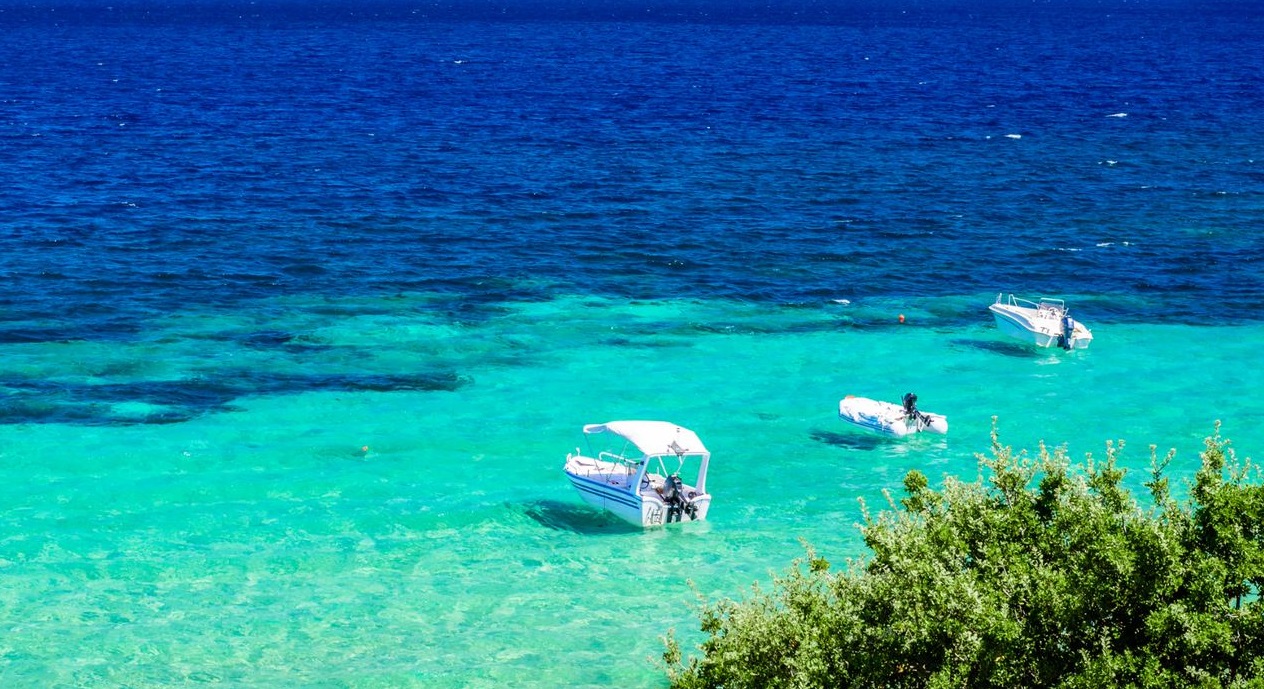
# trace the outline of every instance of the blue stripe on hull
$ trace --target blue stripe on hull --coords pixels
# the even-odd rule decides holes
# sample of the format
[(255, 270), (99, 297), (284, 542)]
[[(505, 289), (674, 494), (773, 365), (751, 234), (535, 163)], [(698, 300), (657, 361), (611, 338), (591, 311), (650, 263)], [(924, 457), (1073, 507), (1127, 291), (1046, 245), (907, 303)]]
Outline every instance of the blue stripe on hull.
[(862, 428), (890, 435), (900, 435), (892, 426), (863, 416), (855, 417), (840, 415), (841, 419)]
[(620, 504), (639, 511), (642, 507), (642, 501), (639, 496), (632, 495), (624, 490), (612, 487), (607, 484), (571, 474), (567, 474), (574, 487), (581, 492)]

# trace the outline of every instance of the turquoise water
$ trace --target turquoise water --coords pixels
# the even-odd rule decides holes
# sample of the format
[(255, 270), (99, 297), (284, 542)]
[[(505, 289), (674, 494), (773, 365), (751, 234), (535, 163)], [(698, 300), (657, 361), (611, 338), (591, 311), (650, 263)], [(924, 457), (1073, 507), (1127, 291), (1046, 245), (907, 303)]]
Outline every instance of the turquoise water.
[[(486, 305), (472, 318), (445, 294), (405, 294), (379, 299), (284, 298), (229, 311), (192, 309), (154, 320), (128, 342), (6, 343), (7, 379), (28, 378), (67, 391), (161, 381), (195, 381), (237, 370), (264, 383), (178, 423), (0, 424), (0, 619), (0, 680), (7, 686), (168, 686), (190, 684), (338, 687), (655, 686), (664, 682), (652, 663), (668, 628), (696, 643), (695, 591), (708, 598), (739, 595), (802, 553), (802, 539), (835, 563), (862, 555), (859, 499), (878, 509), (908, 469), (973, 478), (995, 414), (1004, 442), (1019, 447), (1067, 443), (1072, 456), (1102, 455), (1106, 439), (1126, 439), (1125, 466), (1134, 489), (1145, 479), (1150, 444), (1178, 449), (1169, 475), (1188, 479), (1216, 419), (1244, 456), (1264, 447), (1264, 417), (1254, 398), (1264, 376), (1252, 363), (1261, 325), (1219, 327), (1096, 322), (1080, 311), (1097, 338), (1084, 352), (1032, 351), (998, 334), (986, 310), (994, 294), (961, 295), (923, 302), (883, 299), (789, 307), (719, 300), (628, 301), (582, 296)], [(560, 471), (583, 423), (657, 417), (694, 428), (714, 453), (709, 485), (715, 497), (709, 521), (641, 533), (583, 505)], [(949, 415), (951, 434), (898, 441), (865, 434), (836, 420), (836, 401), (846, 393), (894, 400), (917, 391), (922, 409)], [(172, 411), (167, 402), (84, 403), (98, 418), (144, 419)], [(392, 378), (390, 389), (366, 389), (375, 376)], [(299, 392), (278, 381), (306, 381)], [(312, 380), (335, 381), (313, 391)]]

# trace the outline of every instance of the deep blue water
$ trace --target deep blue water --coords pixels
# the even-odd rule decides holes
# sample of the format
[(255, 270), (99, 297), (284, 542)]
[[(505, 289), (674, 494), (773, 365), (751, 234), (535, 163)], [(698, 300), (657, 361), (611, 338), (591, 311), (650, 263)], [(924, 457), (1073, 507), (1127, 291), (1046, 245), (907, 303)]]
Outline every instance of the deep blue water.
[(651, 3), (307, 6), (263, 4), (11, 5), (0, 14), (0, 106), (2, 342), (130, 337), (143, 319), (196, 304), (223, 305), (287, 294), (383, 294), (446, 290), (479, 304), (577, 291), (629, 297), (697, 296), (809, 305), (881, 295), (930, 297), (1005, 290), (1078, 295), (1102, 320), (1218, 322), (1229, 299), (1238, 318), (1255, 318), (1264, 304), (1264, 81), (1263, 14), (1251, 5), (1082, 3), (1071, 6), (759, 4)]

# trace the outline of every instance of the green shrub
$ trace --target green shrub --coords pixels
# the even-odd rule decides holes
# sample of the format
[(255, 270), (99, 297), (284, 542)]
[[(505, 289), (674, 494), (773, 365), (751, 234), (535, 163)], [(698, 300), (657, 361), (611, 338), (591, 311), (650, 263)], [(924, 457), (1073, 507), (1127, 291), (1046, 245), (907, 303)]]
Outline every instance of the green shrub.
[(980, 476), (971, 484), (949, 477), (938, 491), (916, 470), (905, 476), (903, 498), (875, 517), (866, 510), (861, 530), (871, 554), (836, 571), (812, 550), (773, 580), (768, 591), (757, 586), (743, 599), (701, 603), (702, 656), (685, 658), (674, 634), (665, 638), (664, 668), (673, 688), (860, 687), (1264, 687), (1264, 621), (1257, 595), (1264, 580), (1264, 491), (1249, 460), (1239, 463), (1218, 429), (1205, 442), (1201, 467), (1185, 500), (1174, 500), (1163, 472), (1173, 455), (1159, 459), (1152, 446), (1148, 504), (1144, 509), (1122, 485), (1125, 472), (1116, 465), (1125, 443), (1107, 443), (1104, 460), (1071, 465), (1064, 446), (1051, 452), (1042, 444), (1034, 459), (999, 443), (994, 423), (991, 456), (980, 455)]

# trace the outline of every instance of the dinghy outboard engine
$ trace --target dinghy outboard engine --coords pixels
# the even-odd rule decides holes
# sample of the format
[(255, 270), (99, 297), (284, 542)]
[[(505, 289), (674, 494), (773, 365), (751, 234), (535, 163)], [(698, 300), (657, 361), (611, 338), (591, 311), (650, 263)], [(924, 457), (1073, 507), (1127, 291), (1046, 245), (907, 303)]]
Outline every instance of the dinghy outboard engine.
[(909, 418), (914, 418), (918, 413), (916, 407), (917, 395), (911, 392), (905, 394), (902, 399), (904, 414)]
[(918, 429), (930, 427), (932, 420), (929, 416), (920, 412), (916, 407), (917, 395), (911, 392), (905, 394), (902, 399), (903, 409), (907, 422), (912, 422), (917, 424)]

